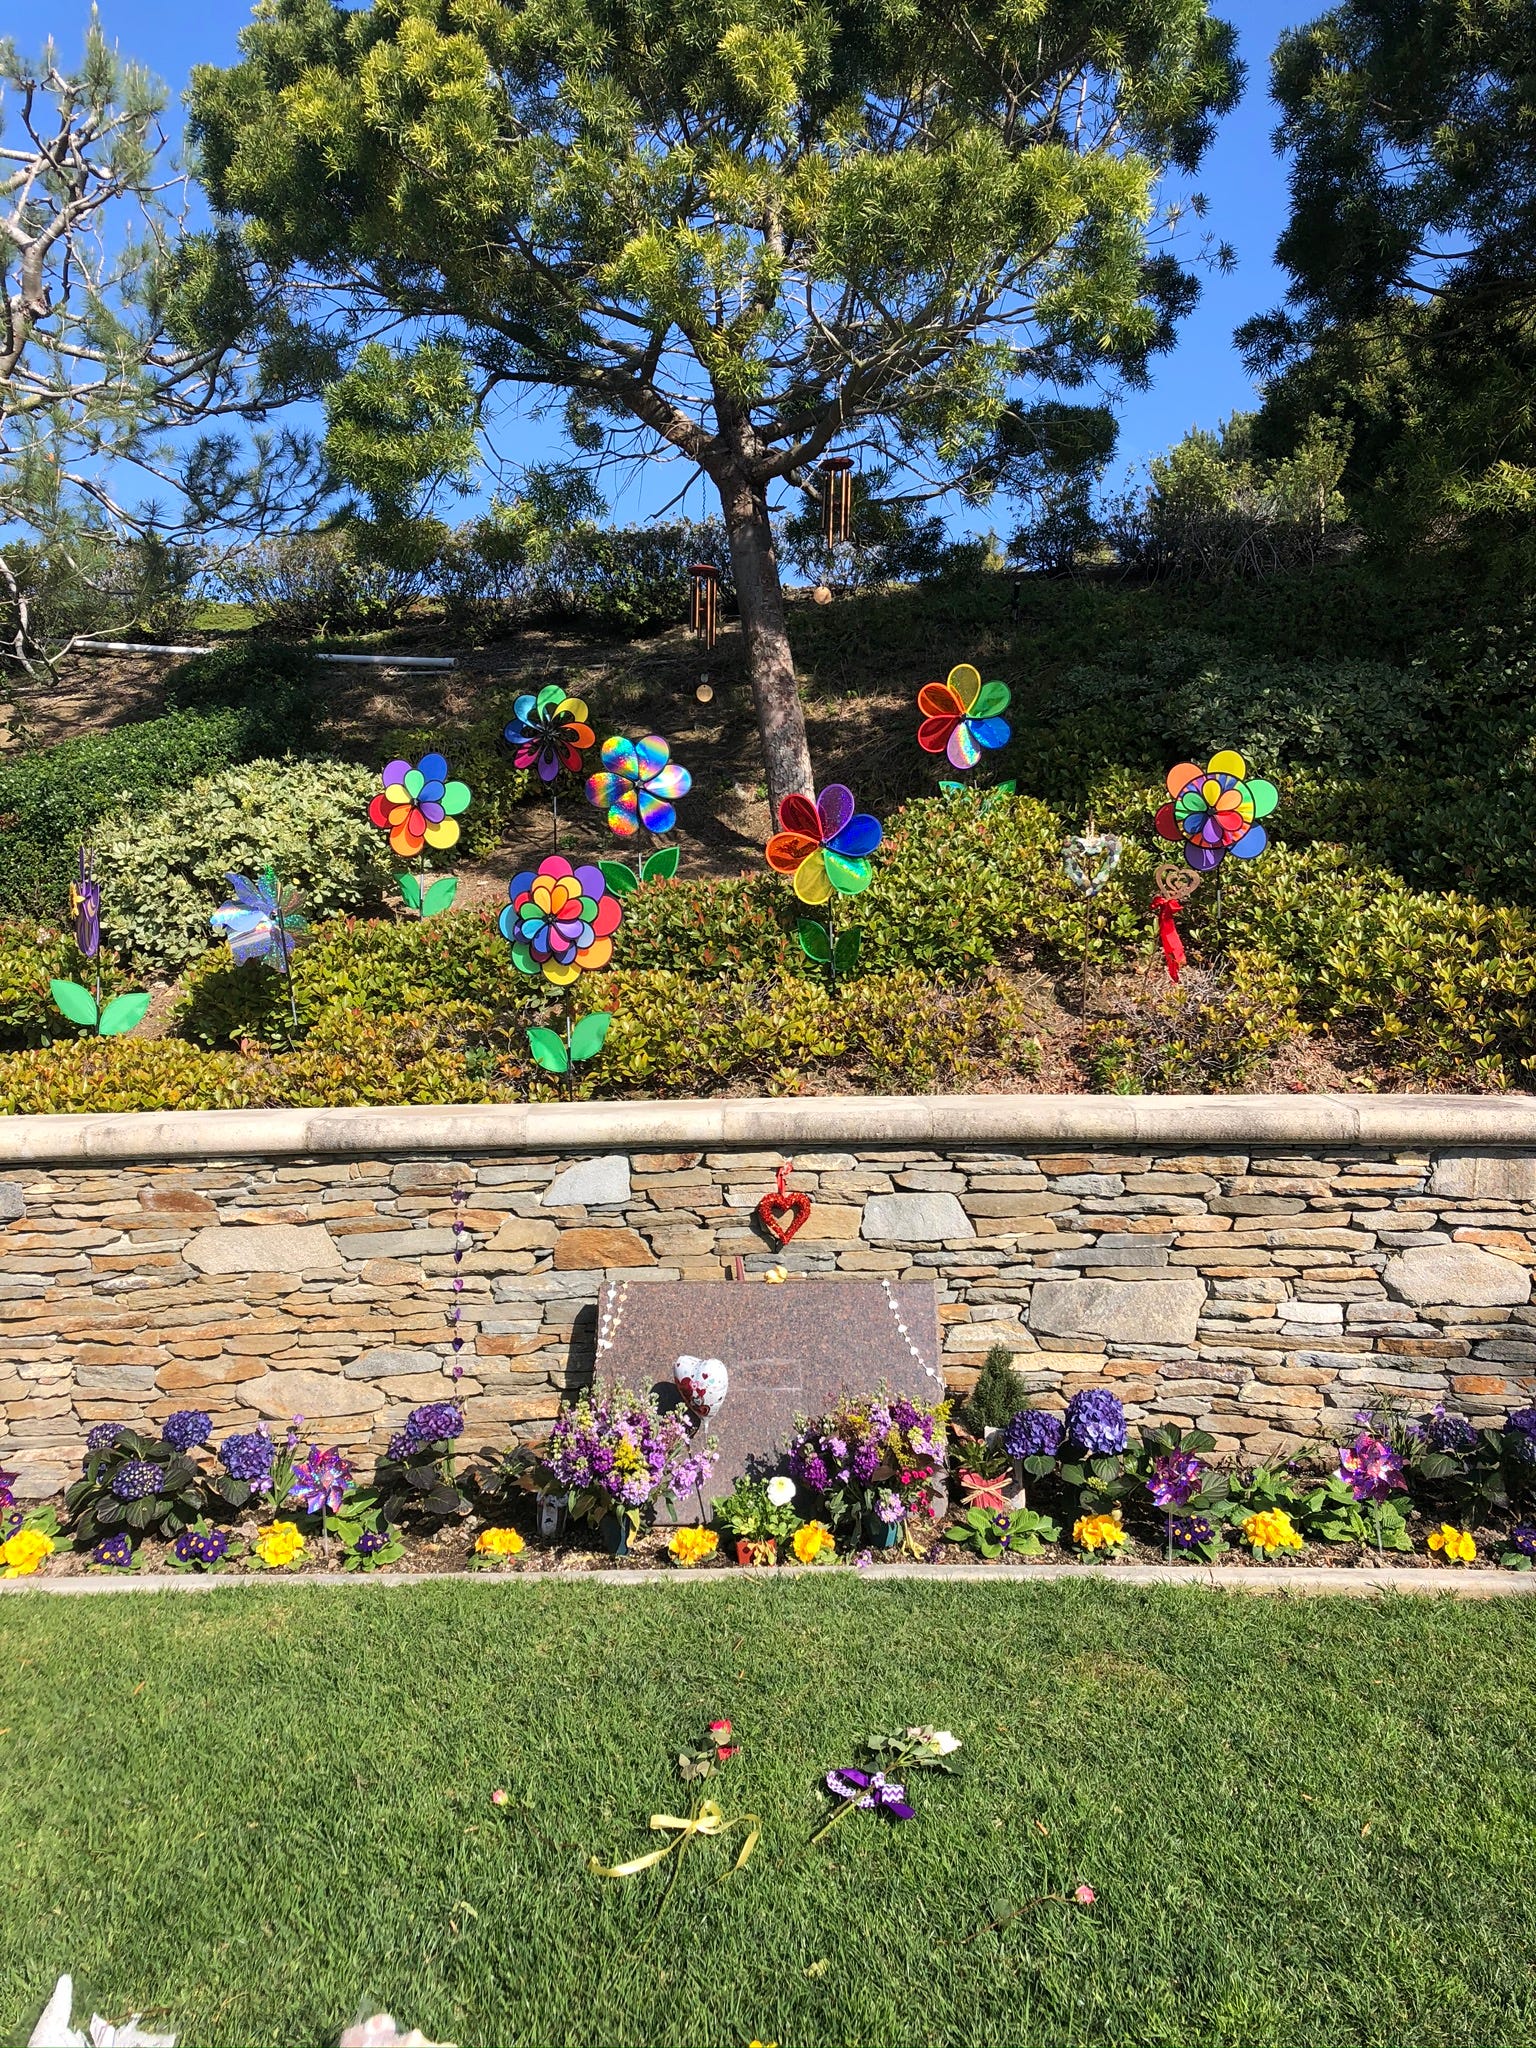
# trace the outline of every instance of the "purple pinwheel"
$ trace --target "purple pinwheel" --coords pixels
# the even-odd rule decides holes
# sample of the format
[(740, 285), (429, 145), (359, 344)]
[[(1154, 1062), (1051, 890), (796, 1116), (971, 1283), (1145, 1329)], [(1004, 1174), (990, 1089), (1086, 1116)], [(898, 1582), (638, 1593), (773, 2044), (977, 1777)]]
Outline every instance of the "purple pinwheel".
[(17, 1472), (0, 1469), (0, 1509), (9, 1509), (14, 1506), (13, 1487), (19, 1476)]
[(312, 1447), (307, 1458), (296, 1463), (293, 1468), (293, 1479), (288, 1498), (297, 1499), (309, 1514), (337, 1513), (352, 1482), (352, 1466), (335, 1447)]
[(298, 913), (304, 897), (298, 889), (284, 892), (273, 868), (269, 866), (256, 882), (232, 872), (227, 878), (233, 900), (217, 909), (209, 919), (215, 931), (228, 937), (236, 964), (264, 959), (285, 973), (294, 951), (308, 933), (308, 920)]
[(851, 1767), (827, 1772), (825, 1782), (829, 1790), (842, 1800), (853, 1801), (859, 1810), (872, 1810), (892, 1820), (904, 1820), (914, 1817), (915, 1809), (905, 1801), (905, 1786), (889, 1780), (880, 1771), (872, 1774)]
[(100, 945), (100, 914), (101, 892), (99, 883), (94, 878), (92, 853), (83, 846), (80, 851), (78, 879), (70, 888), (70, 911), (75, 920), (75, 934), (77, 946), (85, 959), (92, 960), (97, 957)]
[(1378, 1503), (1386, 1499), (1391, 1492), (1405, 1488), (1402, 1456), (1385, 1440), (1368, 1432), (1362, 1432), (1354, 1441), (1339, 1451), (1339, 1473), (1360, 1503)]
[(1155, 1504), (1166, 1509), (1185, 1507), (1199, 1489), (1204, 1467), (1200, 1458), (1188, 1453), (1172, 1453), (1153, 1459), (1147, 1484), (1150, 1495)]

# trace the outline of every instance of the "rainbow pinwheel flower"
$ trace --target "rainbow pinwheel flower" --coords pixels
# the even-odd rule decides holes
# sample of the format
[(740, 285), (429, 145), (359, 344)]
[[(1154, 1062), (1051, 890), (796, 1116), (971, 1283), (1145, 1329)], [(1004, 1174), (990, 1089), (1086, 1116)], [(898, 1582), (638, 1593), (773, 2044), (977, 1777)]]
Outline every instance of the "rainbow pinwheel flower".
[(1171, 768), (1165, 781), (1172, 801), (1159, 807), (1154, 828), (1162, 839), (1183, 843), (1183, 858), (1190, 868), (1203, 873), (1215, 870), (1228, 853), (1245, 860), (1263, 853), (1269, 838), (1259, 820), (1273, 813), (1278, 803), (1278, 789), (1266, 780), (1249, 777), (1244, 757), (1229, 749), (1214, 754), (1204, 770), (1189, 762)]
[(514, 702), (512, 721), (504, 728), (504, 737), (514, 750), (514, 764), (520, 768), (536, 767), (540, 780), (550, 784), (563, 771), (580, 772), (582, 752), (595, 744), (595, 734), (587, 722), (588, 710), (582, 701), (569, 697), (559, 685), (547, 685), (536, 694), (520, 695)]
[(511, 943), (514, 963), (523, 974), (538, 975), (559, 986), (574, 982), (582, 971), (596, 971), (608, 965), (613, 953), (612, 936), (623, 920), (620, 899), (609, 892), (598, 868), (587, 863), (574, 868), (562, 855), (550, 855), (534, 870), (519, 872), (509, 883), (509, 905), (500, 912), (499, 929)]
[(795, 893), (806, 904), (823, 905), (835, 894), (856, 895), (867, 888), (872, 877), (868, 857), (881, 845), (884, 832), (873, 815), (857, 813), (852, 792), (844, 785), (830, 785), (813, 801), (799, 794), (786, 795), (779, 808), (779, 831), (770, 838), (765, 849), (767, 862), (777, 872), (792, 876)]
[(692, 787), (690, 771), (670, 761), (668, 743), (659, 736), (652, 735), (633, 741), (619, 736), (604, 741), (600, 751), (602, 770), (588, 778), (586, 789), (589, 802), (600, 808), (606, 807), (608, 827), (620, 838), (633, 837), (641, 826), (653, 833), (667, 832), (676, 822), (675, 803)]
[(427, 753), (415, 767), (405, 759), (391, 760), (382, 771), (382, 789), (372, 797), (368, 814), (371, 824), (388, 833), (392, 850), (403, 858), (418, 855), (425, 845), (439, 851), (455, 846), (461, 833), (457, 818), (469, 807), (472, 792), (461, 782), (448, 780), (448, 763), (442, 753)]
[(233, 900), (211, 914), (210, 922), (215, 931), (227, 936), (237, 965), (263, 959), (285, 972), (295, 949), (308, 935), (308, 920), (299, 913), (305, 897), (298, 889), (284, 891), (271, 866), (255, 881), (233, 873), (226, 876)]
[(961, 770), (975, 768), (984, 750), (998, 750), (1011, 738), (1011, 725), (999, 715), (1010, 705), (1009, 687), (998, 681), (983, 682), (978, 669), (967, 663), (952, 668), (945, 682), (925, 684), (918, 694), (918, 708), (924, 715), (918, 733), (919, 745), (927, 752), (945, 754), (954, 768)]

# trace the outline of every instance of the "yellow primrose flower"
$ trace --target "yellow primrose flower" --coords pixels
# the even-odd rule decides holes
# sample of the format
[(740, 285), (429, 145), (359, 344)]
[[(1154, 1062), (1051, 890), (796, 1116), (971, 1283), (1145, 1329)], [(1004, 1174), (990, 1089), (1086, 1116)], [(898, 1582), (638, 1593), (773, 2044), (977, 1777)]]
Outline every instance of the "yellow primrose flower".
[(1302, 1538), (1284, 1509), (1258, 1511), (1248, 1516), (1241, 1525), (1244, 1539), (1255, 1551), (1273, 1554), (1283, 1550), (1300, 1550), (1303, 1546)]
[(684, 1567), (694, 1567), (717, 1552), (720, 1538), (714, 1531), (695, 1526), (684, 1526), (675, 1530), (668, 1544), (669, 1553), (677, 1564)]
[(1475, 1543), (1470, 1533), (1448, 1523), (1444, 1523), (1428, 1536), (1428, 1545), (1431, 1550), (1443, 1553), (1444, 1561), (1452, 1563), (1468, 1563), (1474, 1561), (1477, 1555)]
[(810, 1521), (796, 1531), (792, 1538), (792, 1548), (797, 1561), (803, 1564), (815, 1564), (825, 1554), (835, 1553), (835, 1539), (830, 1529), (818, 1521)]
[(478, 1556), (505, 1558), (520, 1555), (526, 1547), (524, 1539), (516, 1530), (507, 1528), (486, 1528), (479, 1532), (475, 1546)]
[(305, 1540), (295, 1523), (280, 1521), (274, 1523), (257, 1537), (254, 1547), (256, 1554), (265, 1566), (280, 1568), (293, 1564), (304, 1554)]
[(1073, 1541), (1090, 1552), (1101, 1549), (1112, 1549), (1127, 1541), (1119, 1510), (1113, 1512), (1081, 1517), (1074, 1524)]
[(0, 1559), (5, 1565), (4, 1577), (9, 1578), (33, 1574), (45, 1559), (53, 1553), (55, 1547), (51, 1538), (39, 1529), (21, 1529), (0, 1546)]

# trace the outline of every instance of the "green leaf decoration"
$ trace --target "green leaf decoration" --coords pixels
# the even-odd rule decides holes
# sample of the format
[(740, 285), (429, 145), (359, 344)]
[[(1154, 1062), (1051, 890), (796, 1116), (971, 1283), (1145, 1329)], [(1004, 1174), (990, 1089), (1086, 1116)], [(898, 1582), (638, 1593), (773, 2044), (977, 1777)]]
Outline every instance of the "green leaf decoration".
[(55, 1005), (68, 1021), (87, 1028), (95, 1028), (98, 1023), (97, 1003), (88, 990), (76, 983), (53, 978), (50, 982), (50, 991)]
[(872, 876), (871, 862), (864, 858), (851, 858), (842, 856), (827, 848), (822, 855), (828, 880), (833, 888), (841, 894), (851, 895), (863, 892), (869, 886)]
[(657, 849), (647, 856), (643, 864), (641, 879), (646, 882), (674, 878), (680, 868), (681, 848), (674, 845)]
[(983, 684), (968, 714), (974, 720), (996, 715), (1008, 708), (1010, 700), (1009, 687), (999, 681), (988, 681)]
[(639, 887), (640, 877), (625, 863), (610, 859), (597, 862), (599, 870), (608, 886), (617, 895), (627, 895)]
[(612, 1022), (611, 1013), (595, 1012), (587, 1015), (577, 1021), (572, 1030), (569, 1050), (571, 1062), (584, 1061), (595, 1056), (602, 1048)]
[(986, 808), (997, 802), (1014, 796), (1017, 792), (1017, 783), (1013, 779), (997, 784), (983, 800), (983, 807)]
[(799, 944), (806, 957), (816, 964), (831, 964), (832, 951), (826, 927), (818, 921), (803, 917), (797, 922), (796, 933)]
[(449, 781), (445, 787), (441, 802), (446, 815), (451, 816), (461, 815), (469, 806), (472, 800), (471, 792), (468, 786), (458, 781)]
[(419, 878), (413, 873), (407, 872), (399, 875), (397, 881), (402, 899), (409, 908), (419, 912), (421, 908), (421, 891)]
[(861, 951), (862, 935), (860, 929), (849, 929), (838, 936), (833, 957), (834, 972), (840, 977), (851, 975), (856, 968)]
[(151, 1000), (149, 992), (135, 992), (117, 996), (105, 1006), (100, 1015), (99, 1032), (102, 1037), (126, 1034), (137, 1026), (147, 1013)]
[(444, 876), (433, 882), (427, 891), (421, 905), (421, 916), (427, 918), (447, 910), (455, 900), (458, 884), (456, 876)]
[(569, 1063), (565, 1042), (556, 1032), (544, 1027), (528, 1027), (527, 1034), (530, 1052), (536, 1064), (547, 1071), (558, 1074), (568, 1072)]
[(940, 791), (947, 796), (953, 796), (964, 792), (969, 787), (965, 783), (952, 780), (941, 780), (939, 784)]

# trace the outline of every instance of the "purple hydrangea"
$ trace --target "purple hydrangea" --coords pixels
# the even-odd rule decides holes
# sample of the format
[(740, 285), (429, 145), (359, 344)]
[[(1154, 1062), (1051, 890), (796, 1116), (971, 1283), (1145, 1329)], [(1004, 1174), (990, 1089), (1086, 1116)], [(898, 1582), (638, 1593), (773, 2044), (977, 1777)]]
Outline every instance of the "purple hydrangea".
[(1002, 1432), (1002, 1446), (1007, 1455), (1013, 1458), (1038, 1457), (1055, 1457), (1058, 1453), (1066, 1430), (1062, 1417), (1048, 1410), (1028, 1409), (1015, 1414)]
[(1422, 1441), (1430, 1450), (1445, 1454), (1462, 1454), (1475, 1449), (1477, 1442), (1476, 1427), (1465, 1416), (1446, 1412), (1443, 1406), (1438, 1407), (1418, 1422), (1418, 1432)]
[(1536, 1560), (1536, 1527), (1521, 1524), (1510, 1531), (1509, 1542), (1512, 1549), (1525, 1557)]
[(260, 1425), (256, 1431), (229, 1436), (218, 1452), (220, 1461), (233, 1479), (260, 1488), (270, 1487), (276, 1447), (265, 1427)]
[(211, 1418), (207, 1412), (193, 1410), (173, 1412), (166, 1420), (162, 1429), (162, 1439), (178, 1452), (186, 1453), (207, 1443), (211, 1435)]
[(1165, 1509), (1185, 1506), (1200, 1488), (1205, 1466), (1201, 1459), (1189, 1453), (1169, 1453), (1153, 1460), (1148, 1481), (1148, 1489), (1155, 1504)]
[(119, 1423), (105, 1422), (95, 1426), (88, 1435), (86, 1442), (88, 1454), (98, 1454), (111, 1448), (125, 1432), (125, 1426)]
[(1339, 1472), (1359, 1503), (1378, 1503), (1386, 1499), (1391, 1492), (1405, 1488), (1402, 1455), (1383, 1438), (1367, 1432), (1363, 1432), (1339, 1451)]
[(104, 1538), (95, 1547), (91, 1554), (91, 1560), (95, 1565), (119, 1569), (131, 1568), (133, 1561), (133, 1551), (130, 1538), (126, 1533), (120, 1532)]
[(394, 1463), (402, 1463), (419, 1454), (425, 1446), (408, 1429), (394, 1433), (388, 1441), (387, 1450), (387, 1459)]
[(1196, 1515), (1173, 1518), (1170, 1523), (1170, 1539), (1174, 1548), (1187, 1551), (1212, 1542), (1215, 1536), (1215, 1527), (1207, 1517)]
[(432, 1443), (456, 1440), (463, 1432), (464, 1426), (463, 1410), (456, 1404), (449, 1401), (421, 1405), (411, 1411), (407, 1418), (406, 1433), (415, 1438), (420, 1446), (424, 1448)]
[(1528, 1465), (1536, 1465), (1536, 1407), (1513, 1411), (1505, 1420), (1505, 1443), (1507, 1449), (1517, 1462)]
[(1110, 1456), (1124, 1451), (1127, 1444), (1127, 1428), (1123, 1405), (1113, 1393), (1104, 1388), (1089, 1388), (1076, 1393), (1068, 1403), (1065, 1422), (1066, 1434), (1075, 1445), (1090, 1456)]
[(110, 1491), (121, 1502), (132, 1502), (160, 1494), (163, 1490), (165, 1475), (162, 1467), (153, 1461), (142, 1459), (131, 1459), (120, 1465), (110, 1480)]

